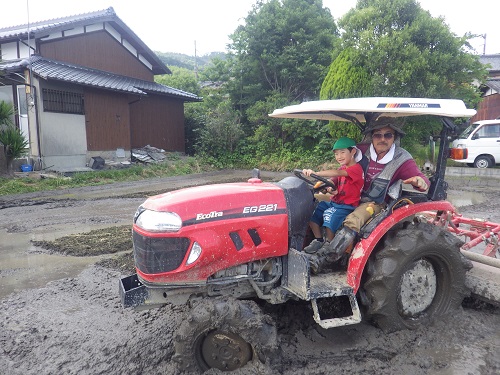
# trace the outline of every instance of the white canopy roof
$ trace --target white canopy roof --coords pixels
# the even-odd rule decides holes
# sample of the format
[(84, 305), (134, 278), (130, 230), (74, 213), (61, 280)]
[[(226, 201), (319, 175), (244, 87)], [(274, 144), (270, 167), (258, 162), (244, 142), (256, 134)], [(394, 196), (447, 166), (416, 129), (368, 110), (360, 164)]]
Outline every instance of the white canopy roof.
[(311, 101), (274, 110), (269, 116), (277, 118), (289, 118), (321, 120), (352, 121), (352, 118), (356, 118), (361, 123), (365, 122), (375, 114), (387, 117), (398, 117), (424, 115), (431, 115), (449, 117), (464, 117), (468, 118), (476, 114), (476, 110), (472, 109), (467, 109), (462, 100), (450, 99), (410, 98), (386, 97), (370, 97), (368, 98), (355, 98), (332, 100), (327, 100)]

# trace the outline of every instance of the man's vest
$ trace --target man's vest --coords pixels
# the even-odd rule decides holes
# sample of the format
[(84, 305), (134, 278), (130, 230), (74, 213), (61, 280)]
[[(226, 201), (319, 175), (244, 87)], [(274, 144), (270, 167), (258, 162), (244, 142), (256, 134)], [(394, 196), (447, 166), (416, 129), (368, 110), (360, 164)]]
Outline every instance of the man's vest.
[[(361, 202), (368, 202), (372, 201), (376, 203), (380, 203), (384, 202), (391, 179), (402, 164), (408, 160), (412, 159), (411, 154), (402, 148), (397, 146), (396, 146), (393, 159), (387, 163), (382, 171), (374, 177), (367, 191), (363, 191), (361, 197)], [(362, 167), (366, 175), (371, 158), (370, 157), (370, 150), (369, 147), (359, 163)]]

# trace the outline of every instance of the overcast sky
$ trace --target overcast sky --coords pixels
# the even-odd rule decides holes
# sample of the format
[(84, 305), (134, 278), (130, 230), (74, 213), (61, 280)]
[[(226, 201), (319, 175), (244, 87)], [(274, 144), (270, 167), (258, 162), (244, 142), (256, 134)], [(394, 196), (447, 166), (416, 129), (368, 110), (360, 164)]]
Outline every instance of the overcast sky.
[[(0, 28), (89, 12), (113, 7), (118, 16), (154, 51), (167, 52), (175, 52), (194, 55), (195, 46), (198, 56), (217, 51), (225, 51), (225, 46), (229, 41), (228, 37), (244, 19), (256, 0), (144, 0), (140, 1), (122, 0), (3, 0), (0, 15)], [(429, 11), (433, 17), (443, 16), (451, 31), (460, 36), (469, 31), (475, 34), (486, 34), (486, 54), (500, 53), (500, 33), (498, 23), (498, 0), (476, 0), (468, 2), (467, 6), (456, 0), (420, 0), (421, 7)], [(324, 6), (329, 8), (333, 16), (336, 20), (356, 4), (356, 0), (323, 0)], [(478, 54), (483, 54), (484, 38), (477, 38), (472, 42)]]

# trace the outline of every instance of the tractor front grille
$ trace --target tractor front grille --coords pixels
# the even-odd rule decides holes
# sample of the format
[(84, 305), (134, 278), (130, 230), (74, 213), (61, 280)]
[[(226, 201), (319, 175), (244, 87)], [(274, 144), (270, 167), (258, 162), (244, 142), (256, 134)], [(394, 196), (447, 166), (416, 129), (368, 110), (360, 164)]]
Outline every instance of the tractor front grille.
[(154, 274), (172, 271), (178, 268), (184, 258), (189, 247), (190, 241), (188, 238), (170, 237), (166, 238), (146, 237), (134, 231), (133, 236), (134, 255), (136, 267), (142, 272), (148, 274)]

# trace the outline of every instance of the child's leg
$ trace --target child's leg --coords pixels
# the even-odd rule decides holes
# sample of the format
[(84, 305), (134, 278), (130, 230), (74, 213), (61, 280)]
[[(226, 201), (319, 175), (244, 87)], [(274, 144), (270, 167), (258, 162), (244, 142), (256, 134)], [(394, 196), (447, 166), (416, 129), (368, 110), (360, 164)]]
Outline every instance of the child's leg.
[(317, 206), (312, 216), (309, 224), (312, 231), (315, 237), (315, 239), (307, 246), (303, 250), (307, 253), (312, 254), (319, 250), (324, 244), (323, 236), (322, 235), (323, 215), (324, 211), (332, 205), (328, 202), (321, 201)]
[(328, 202), (323, 201), (319, 202), (314, 211), (310, 221), (310, 227), (316, 239), (323, 241), (322, 231), (323, 219), (325, 210), (329, 209), (332, 205)]
[[(325, 266), (334, 262), (341, 258), (345, 251), (345, 248), (355, 239), (355, 233), (340, 233), (335, 236), (335, 232), (339, 229), (343, 221), (348, 214), (354, 210), (354, 207), (345, 205), (336, 205), (324, 211), (324, 225), (327, 229), (327, 240), (329, 235), (332, 235), (332, 240), (330, 240), (316, 252), (312, 255), (309, 256), (309, 261), (312, 272), (316, 274), (321, 272)], [(345, 227), (342, 230), (350, 229)]]
[(333, 240), (334, 236), (334, 232), (332, 232), (332, 230), (328, 227), (326, 227), (326, 240), (330, 242), (331, 241)]
[(315, 237), (315, 239), (321, 239), (322, 241), (322, 233), (320, 225), (313, 221), (310, 221), (309, 225)]

